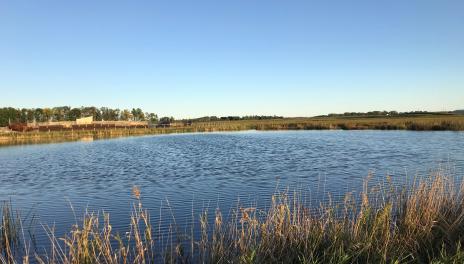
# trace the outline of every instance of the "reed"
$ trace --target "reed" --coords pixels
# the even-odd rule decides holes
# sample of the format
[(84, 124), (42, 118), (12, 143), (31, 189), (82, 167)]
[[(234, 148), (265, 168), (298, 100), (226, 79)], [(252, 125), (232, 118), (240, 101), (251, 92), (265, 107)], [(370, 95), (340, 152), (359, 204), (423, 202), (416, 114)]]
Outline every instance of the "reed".
[[(26, 239), (22, 219), (18, 211), (14, 211), (12, 207), (11, 202), (4, 202), (1, 207), (0, 216), (1, 219), (0, 224), (0, 263), (15, 263), (17, 259), (22, 259), (22, 263), (29, 263), (29, 256), (31, 240), (30, 238)], [(31, 217), (32, 221), (33, 221), (34, 217)]]
[[(461, 246), (464, 238), (464, 181), (458, 181), (442, 171), (437, 171), (428, 178), (417, 181), (408, 188), (391, 184), (371, 185), (367, 179), (359, 195), (347, 194), (343, 202), (338, 203), (332, 202), (322, 203), (316, 208), (308, 207), (299, 194), (280, 193), (273, 196), (269, 209), (236, 207), (226, 219), (218, 208), (214, 213), (214, 218), (208, 217), (208, 211), (204, 211), (198, 218), (199, 235), (179, 234), (174, 227), (167, 246), (160, 244), (150, 220), (149, 212), (142, 207), (140, 189), (134, 188), (133, 192), (135, 199), (127, 231), (122, 236), (112, 230), (109, 215), (86, 212), (81, 222), (73, 225), (69, 234), (61, 237), (55, 235), (52, 228), (47, 228), (51, 246), (47, 254), (30, 253), (38, 263), (256, 263), (464, 263), (464, 251)], [(19, 259), (28, 264), (28, 256), (15, 256), (11, 249), (17, 228), (6, 204), (3, 211), (0, 253), (4, 261), (11, 263)], [(207, 219), (214, 219), (211, 224)]]

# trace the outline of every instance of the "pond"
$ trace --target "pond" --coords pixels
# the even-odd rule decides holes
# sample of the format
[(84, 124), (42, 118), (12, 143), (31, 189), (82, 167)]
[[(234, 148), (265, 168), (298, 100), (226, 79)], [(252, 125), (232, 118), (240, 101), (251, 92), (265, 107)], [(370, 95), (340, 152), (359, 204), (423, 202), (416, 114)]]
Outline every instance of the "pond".
[(428, 176), (431, 170), (445, 167), (457, 177), (464, 175), (464, 133), (456, 132), (368, 131), (288, 131), (268, 132), (246, 131), (225, 133), (202, 133), (133, 137), (83, 142), (14, 146), (0, 148), (0, 200), (11, 200), (15, 209), (19, 209), (23, 215), (34, 218), (38, 244), (46, 244), (48, 239), (43, 233), (41, 225), (54, 225), (58, 235), (63, 235), (82, 216), (85, 209), (110, 213), (113, 228), (122, 232), (128, 228), (131, 205), (134, 201), (131, 191), (134, 185), (140, 187), (143, 204), (151, 213), (153, 223), (159, 223), (159, 230), (166, 230), (174, 218), (178, 227), (188, 229), (192, 222), (192, 215), (197, 218), (201, 211), (207, 209), (213, 212), (217, 207), (226, 212), (235, 206), (250, 206), (267, 207), (272, 194), (289, 190), (307, 194), (310, 202), (322, 200), (330, 193), (332, 197), (341, 197), (347, 192), (359, 190), (368, 174), (374, 175), (374, 179), (382, 181), (389, 175), (395, 183), (406, 183), (416, 176)]

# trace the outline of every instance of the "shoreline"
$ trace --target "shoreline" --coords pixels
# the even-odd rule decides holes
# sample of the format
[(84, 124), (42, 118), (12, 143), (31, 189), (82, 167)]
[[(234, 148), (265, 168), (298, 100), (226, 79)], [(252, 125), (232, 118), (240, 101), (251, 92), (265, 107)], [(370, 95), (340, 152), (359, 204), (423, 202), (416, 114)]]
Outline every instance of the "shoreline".
[(253, 130), (260, 131), (288, 131), (311, 130), (397, 130), (420, 131), (464, 131), (464, 116), (456, 115), (457, 116), (438, 117), (434, 116), (422, 117), (398, 118), (336, 118), (332, 119), (326, 118), (295, 118), (268, 120), (250, 120), (234, 121), (202, 122), (194, 123), (190, 126), (180, 127), (156, 128), (106, 129), (108, 130), (70, 130), (43, 132), (13, 132), (0, 134), (0, 146), (55, 143), (73, 141), (106, 139), (124, 137), (150, 135), (173, 134), (212, 132), (227, 132)]

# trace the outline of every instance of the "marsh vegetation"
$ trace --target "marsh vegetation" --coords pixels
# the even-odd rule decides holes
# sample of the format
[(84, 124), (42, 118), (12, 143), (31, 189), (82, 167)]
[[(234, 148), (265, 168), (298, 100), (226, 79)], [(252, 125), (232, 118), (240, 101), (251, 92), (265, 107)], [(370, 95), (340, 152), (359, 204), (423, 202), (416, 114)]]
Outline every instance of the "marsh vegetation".
[[(342, 203), (325, 202), (313, 207), (308, 206), (298, 193), (279, 193), (274, 195), (268, 209), (237, 207), (225, 214), (218, 208), (213, 212), (205, 211), (196, 217), (192, 232), (182, 233), (176, 227), (174, 218), (165, 245), (159, 243), (159, 234), (156, 229), (157, 224), (151, 222), (150, 212), (142, 207), (143, 194), (136, 186), (133, 190), (134, 202), (126, 233), (116, 233), (112, 228), (110, 215), (102, 212), (87, 212), (70, 229), (66, 234), (55, 234), (53, 228), (43, 225), (51, 242), (44, 253), (36, 252), (25, 235), (23, 219), (13, 211), (8, 203), (3, 204), (0, 233), (0, 259), (7, 263), (36, 261), (40, 263), (187, 263), (195, 262), (208, 263), (419, 263), (462, 263), (464, 259), (462, 245), (464, 234), (464, 181), (455, 178), (440, 170), (435, 172), (428, 178), (419, 180), (409, 187), (391, 185), (388, 178), (386, 184), (370, 185), (367, 178), (359, 195), (347, 193)], [(214, 216), (213, 222), (208, 221), (210, 213)], [(199, 237), (193, 237), (194, 228)]]

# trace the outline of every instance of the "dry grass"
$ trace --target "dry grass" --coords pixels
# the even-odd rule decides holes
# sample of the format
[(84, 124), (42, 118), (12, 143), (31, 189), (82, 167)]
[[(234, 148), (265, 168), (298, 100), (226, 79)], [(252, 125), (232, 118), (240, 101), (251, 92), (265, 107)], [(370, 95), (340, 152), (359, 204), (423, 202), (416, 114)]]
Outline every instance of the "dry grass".
[[(219, 209), (209, 218), (207, 210), (198, 217), (199, 236), (195, 239), (184, 234), (172, 234), (168, 246), (161, 246), (155, 236), (149, 213), (142, 205), (139, 188), (134, 188), (133, 193), (136, 199), (133, 207), (127, 234), (119, 235), (112, 231), (109, 214), (86, 213), (81, 223), (74, 225), (67, 236), (56, 237), (52, 228), (47, 228), (51, 244), (49, 252), (45, 255), (30, 254), (39, 263), (234, 263), (457, 263), (464, 263), (464, 252), (461, 248), (464, 236), (464, 181), (459, 182), (441, 172), (437, 172), (427, 179), (419, 181), (408, 190), (388, 184), (371, 188), (367, 180), (359, 197), (348, 193), (343, 203), (325, 203), (316, 208), (307, 208), (298, 195), (281, 194), (273, 196), (270, 208), (264, 211), (254, 208), (239, 208), (226, 220)], [(3, 260), (9, 262), (19, 259), (27, 264), (28, 258), (12, 254), (11, 247), (15, 231), (14, 219), (7, 205), (3, 211), (0, 252)], [(214, 219), (211, 224), (208, 219)]]
[(24, 232), (23, 223), (22, 219), (19, 213), (14, 211), (11, 205), (11, 202), (4, 202), (2, 206), (0, 215), (1, 219), (0, 224), (0, 263), (15, 263), (17, 259), (21, 259), (24, 263), (29, 263), (30, 245), (30, 240), (27, 240)]
[(355, 130), (371, 129), (380, 130), (417, 130), (421, 131), (440, 130), (460, 131), (464, 130), (464, 115), (444, 116), (437, 116), (431, 115), (429, 116), (407, 117), (343, 117), (331, 118), (327, 117), (319, 118), (290, 118), (270, 120), (255, 120), (225, 121), (209, 122), (193, 123), (196, 128), (208, 131), (239, 130), (253, 129), (260, 130), (319, 130), (332, 129)]

